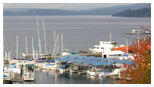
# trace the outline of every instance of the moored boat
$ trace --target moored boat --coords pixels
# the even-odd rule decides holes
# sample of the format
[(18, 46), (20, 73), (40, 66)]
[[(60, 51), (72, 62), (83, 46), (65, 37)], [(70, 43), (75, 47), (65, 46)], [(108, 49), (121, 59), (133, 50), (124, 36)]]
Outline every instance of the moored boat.
[(34, 81), (35, 79), (35, 71), (34, 67), (35, 69), (34, 64), (30, 64), (26, 63), (28, 64), (24, 64), (23, 69), (23, 80), (26, 81)]

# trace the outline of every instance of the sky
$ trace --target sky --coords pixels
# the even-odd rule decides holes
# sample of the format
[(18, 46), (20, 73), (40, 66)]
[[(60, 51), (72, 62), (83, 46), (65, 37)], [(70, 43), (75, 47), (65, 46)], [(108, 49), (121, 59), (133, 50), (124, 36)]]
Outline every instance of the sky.
[(115, 6), (122, 5), (129, 5), (133, 3), (92, 3), (94, 4), (88, 3), (90, 4), (86, 3), (87, 4), (83, 3), (85, 4), (81, 3), (83, 4), (79, 3), (75, 4), (77, 3), (73, 4), (74, 3), (64, 3), (66, 4), (62, 3), (4, 3), (3, 6), (4, 9), (9, 8), (39, 8), (46, 9), (44, 8), (57, 9), (69, 9), (67, 10), (72, 9), (83, 9), (98, 8), (102, 8)]

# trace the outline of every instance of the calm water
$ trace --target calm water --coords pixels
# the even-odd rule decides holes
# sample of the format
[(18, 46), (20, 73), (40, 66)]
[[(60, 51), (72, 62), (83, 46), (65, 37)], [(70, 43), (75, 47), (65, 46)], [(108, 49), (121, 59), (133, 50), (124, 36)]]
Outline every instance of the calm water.
[[(102, 40), (109, 41), (110, 31), (112, 34), (112, 40), (117, 42), (120, 44), (126, 44), (126, 38), (130, 39), (129, 40), (129, 44), (131, 44), (131, 41), (136, 39), (138, 37), (135, 35), (132, 36), (124, 34), (129, 32), (133, 29), (138, 29), (140, 25), (142, 25), (151, 28), (151, 19), (149, 18), (133, 18), (121, 17), (101, 16), (44, 16), (46, 17), (41, 16), (39, 17), (40, 33), (42, 47), (42, 51), (44, 51), (44, 44), (42, 22), (42, 18), (44, 18), (45, 19), (45, 23), (47, 40), (47, 46), (49, 51), (52, 52), (53, 44), (53, 31), (55, 30), (58, 34), (63, 33), (64, 37), (64, 49), (70, 49), (71, 52), (75, 52), (79, 50), (87, 50), (88, 48), (92, 48), (94, 44), (99, 44), (98, 40), (99, 41)], [(25, 37), (27, 34), (28, 38), (28, 49), (30, 53), (31, 51), (31, 45), (32, 41), (31, 39), (33, 36), (35, 45), (35, 50), (38, 50), (37, 31), (36, 17), (34, 16), (4, 16), (4, 32), (5, 48), (11, 52), (15, 52), (15, 48), (16, 44), (15, 43), (16, 39), (16, 35), (18, 35), (19, 39), (19, 56), (23, 57), (22, 56), (21, 53), (25, 52)], [(56, 47), (60, 49), (59, 45)], [(57, 50), (58, 51), (61, 49)], [(13, 55), (12, 53), (11, 56)]]
[(51, 71), (39, 71), (41, 72), (37, 72), (36, 75), (36, 80), (33, 82), (36, 84), (111, 84), (116, 83), (116, 80), (108, 78), (102, 78), (91, 76), (89, 76), (85, 74), (80, 74), (80, 75), (76, 73), (71, 74), (69, 73), (62, 73)]
[(84, 74), (79, 74), (75, 73), (71, 74), (69, 72), (63, 73), (61, 73), (53, 71), (41, 70), (42, 71), (38, 70), (40, 71), (36, 71), (35, 79), (34, 82), (24, 82), (18, 83), (20, 82), (15, 82), (12, 84), (115, 84), (120, 80), (117, 80), (110, 78), (97, 77)]
[[(79, 50), (86, 50), (94, 45), (99, 43), (98, 41), (102, 40), (109, 41), (109, 34), (111, 31), (112, 35), (112, 40), (118, 42), (120, 46), (120, 44), (125, 44), (126, 42), (126, 38), (130, 39), (129, 40), (129, 44), (131, 44), (133, 39), (134, 40), (138, 37), (135, 35), (132, 36), (124, 34), (129, 32), (133, 29), (138, 29), (140, 25), (146, 26), (150, 28), (151, 24), (151, 19), (149, 18), (134, 18), (120, 17), (100, 16), (44, 16), (46, 17), (40, 16), (39, 19), (40, 30), (40, 34), (42, 45), (42, 51), (44, 51), (43, 31), (42, 24), (42, 18), (46, 19), (45, 20), (45, 22), (47, 41), (47, 45), (50, 52), (52, 52), (53, 44), (53, 31), (55, 30), (58, 34), (63, 33), (64, 37), (64, 49), (70, 49), (71, 52), (75, 52)], [(16, 35), (20, 36), (19, 37), (19, 56), (22, 57), (21, 53), (25, 52), (25, 37), (27, 34), (28, 38), (28, 51), (31, 52), (31, 38), (33, 37), (35, 41), (35, 50), (38, 50), (37, 32), (36, 17), (34, 16), (4, 16), (4, 41), (5, 49), (11, 51), (11, 56), (13, 56), (15, 52), (16, 39)], [(87, 76), (85, 75), (71, 74), (67, 73), (61, 74), (56, 72), (40, 71), (41, 72), (36, 72), (36, 80), (31, 83), (49, 84), (53, 84), (57, 83), (62, 84), (64, 83), (69, 84), (69, 83), (73, 84), (83, 84), (81, 83), (87, 84), (91, 83), (92, 84), (98, 83), (102, 84), (115, 83), (117, 82), (113, 79), (106, 78), (106, 79), (95, 77), (97, 78)]]

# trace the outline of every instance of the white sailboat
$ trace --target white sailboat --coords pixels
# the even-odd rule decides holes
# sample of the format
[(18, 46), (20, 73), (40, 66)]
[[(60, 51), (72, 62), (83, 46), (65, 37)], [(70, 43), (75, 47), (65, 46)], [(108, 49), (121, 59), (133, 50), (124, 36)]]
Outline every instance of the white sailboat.
[[(46, 40), (46, 36), (45, 29), (44, 18), (43, 21), (43, 25), (44, 35), (45, 49), (45, 53), (42, 53), (42, 49), (40, 35), (39, 24), (38, 20), (38, 16), (36, 16), (37, 22), (37, 28), (38, 42), (38, 46), (39, 50), (37, 56), (37, 58), (45, 58), (49, 56), (50, 56), (52, 55), (47, 52), (47, 48), (46, 43), (47, 45)], [(23, 53), (24, 58), (25, 57), (34, 58), (35, 57), (36, 59), (36, 56), (34, 48), (34, 42), (32, 37), (32, 53), (30, 54), (29, 55), (26, 50), (26, 53)], [(26, 42), (27, 44), (27, 40), (26, 38)], [(27, 46), (26, 44), (26, 48), (27, 50)]]

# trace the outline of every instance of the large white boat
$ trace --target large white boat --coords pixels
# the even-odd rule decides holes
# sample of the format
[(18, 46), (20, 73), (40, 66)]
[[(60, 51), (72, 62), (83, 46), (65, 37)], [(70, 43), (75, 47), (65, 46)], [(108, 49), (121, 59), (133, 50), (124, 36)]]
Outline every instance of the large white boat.
[(94, 53), (102, 53), (111, 51), (112, 48), (116, 47), (117, 43), (112, 41), (98, 41), (101, 43), (98, 45), (94, 45), (94, 48), (90, 48), (88, 49)]

